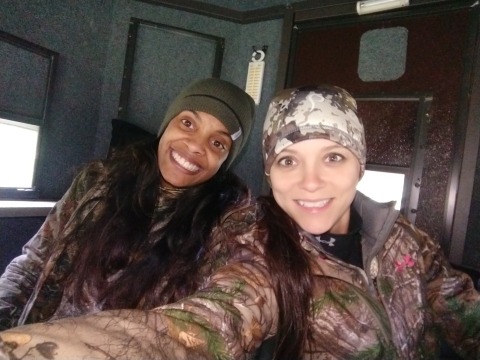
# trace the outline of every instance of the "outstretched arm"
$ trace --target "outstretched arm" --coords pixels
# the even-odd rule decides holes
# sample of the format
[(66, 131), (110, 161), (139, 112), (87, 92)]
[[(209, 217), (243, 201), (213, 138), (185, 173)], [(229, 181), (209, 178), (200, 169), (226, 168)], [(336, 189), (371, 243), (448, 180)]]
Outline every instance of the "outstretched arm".
[(118, 310), (98, 313), (98, 314), (21, 327), (0, 333), (3, 343), (3, 356), (7, 359), (31, 358), (46, 359), (207, 359), (244, 359), (255, 352), (263, 339), (274, 333), (276, 325), (277, 306), (264, 261), (262, 250), (254, 236), (254, 232), (237, 236), (238, 245), (229, 260), (205, 282), (201, 289), (191, 296), (174, 303), (148, 311), (132, 310)]

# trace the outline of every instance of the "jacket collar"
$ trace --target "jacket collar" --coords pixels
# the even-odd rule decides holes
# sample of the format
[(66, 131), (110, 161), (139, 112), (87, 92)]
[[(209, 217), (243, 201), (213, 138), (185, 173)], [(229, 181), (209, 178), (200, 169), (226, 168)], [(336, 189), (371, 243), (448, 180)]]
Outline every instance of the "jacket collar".
[(384, 203), (379, 203), (369, 198), (357, 190), (357, 192), (353, 204), (354, 208), (360, 215), (362, 217), (363, 223), (361, 234), (364, 240), (363, 245), (364, 253), (369, 254), (374, 254), (379, 251), (387, 240), (398, 217), (400, 212), (394, 208), (395, 204), (395, 201)]

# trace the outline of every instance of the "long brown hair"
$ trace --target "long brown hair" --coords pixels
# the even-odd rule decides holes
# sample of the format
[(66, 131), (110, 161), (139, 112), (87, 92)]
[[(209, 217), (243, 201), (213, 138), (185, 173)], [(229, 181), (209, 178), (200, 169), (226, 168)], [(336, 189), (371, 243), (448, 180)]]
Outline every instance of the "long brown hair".
[[(159, 138), (153, 143), (131, 146), (103, 164), (108, 174), (103, 181), (107, 190), (99, 197), (90, 201), (100, 201), (95, 210), (99, 212), (95, 221), (83, 220), (70, 237), (81, 246), (72, 266), (72, 270), (66, 282), (67, 295), (78, 307), (86, 304), (84, 288), (85, 284), (96, 291), (97, 300), (103, 303), (102, 309), (135, 308), (140, 307), (146, 309), (177, 300), (197, 290), (194, 275), (200, 263), (198, 259), (203, 255), (205, 242), (215, 225), (219, 223), (221, 216), (227, 208), (248, 194), (248, 189), (240, 179), (222, 168), (214, 177), (203, 183), (189, 188), (173, 199), (159, 212), (155, 207), (161, 191), (159, 185), (160, 173), (158, 167), (157, 151)], [(106, 281), (113, 274), (120, 274), (114, 281)]]
[(268, 232), (265, 248), (266, 259), (272, 277), (279, 310), (279, 316), (277, 338), (274, 354), (274, 359), (300, 359), (309, 333), (309, 323), (308, 318), (310, 313), (312, 290), (312, 280), (309, 262), (307, 255), (300, 245), (298, 229), (295, 223), (280, 207), (272, 196), (266, 196), (258, 198), (263, 216), (260, 220), (260, 227)]

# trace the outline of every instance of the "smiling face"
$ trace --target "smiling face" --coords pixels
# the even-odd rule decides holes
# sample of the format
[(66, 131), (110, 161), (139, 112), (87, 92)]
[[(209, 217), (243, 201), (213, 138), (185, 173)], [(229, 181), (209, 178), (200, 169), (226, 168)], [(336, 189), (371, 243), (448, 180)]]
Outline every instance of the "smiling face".
[(335, 142), (324, 139), (312, 139), (299, 142), (285, 148), (275, 159), (270, 171), (270, 178), (273, 195), (279, 206), (305, 231), (317, 235), (329, 232), (337, 234), (347, 234), (350, 217), (350, 206), (355, 196), (360, 173), (360, 164), (357, 158), (351, 151)]
[(216, 117), (204, 112), (182, 111), (170, 121), (159, 141), (158, 150), (158, 163), (162, 178), (161, 182), (162, 186), (167, 187), (179, 188), (188, 187), (205, 182), (215, 175), (227, 157), (232, 144), (231, 138), (226, 128)]

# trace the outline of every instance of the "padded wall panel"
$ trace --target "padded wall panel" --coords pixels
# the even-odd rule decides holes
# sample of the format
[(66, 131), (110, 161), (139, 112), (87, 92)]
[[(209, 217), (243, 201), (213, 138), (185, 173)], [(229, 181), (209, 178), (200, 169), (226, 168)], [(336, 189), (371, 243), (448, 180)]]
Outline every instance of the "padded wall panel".
[[(126, 115), (124, 119), (150, 132), (156, 133), (168, 106), (183, 87), (198, 79), (215, 76), (214, 70), (216, 65), (217, 48), (220, 44), (221, 39), (184, 30), (179, 31), (174, 28), (160, 24), (156, 26), (151, 23), (135, 19), (138, 24), (136, 36), (131, 31), (129, 35), (136, 38), (130, 40), (127, 56), (126, 67), (130, 74), (129, 92)], [(128, 63), (128, 51), (134, 50), (133, 64)], [(124, 82), (122, 91), (128, 91), (125, 87), (126, 83)]]

